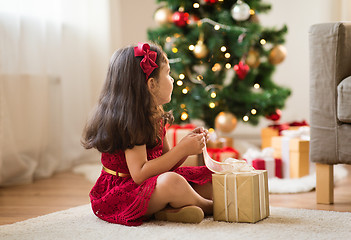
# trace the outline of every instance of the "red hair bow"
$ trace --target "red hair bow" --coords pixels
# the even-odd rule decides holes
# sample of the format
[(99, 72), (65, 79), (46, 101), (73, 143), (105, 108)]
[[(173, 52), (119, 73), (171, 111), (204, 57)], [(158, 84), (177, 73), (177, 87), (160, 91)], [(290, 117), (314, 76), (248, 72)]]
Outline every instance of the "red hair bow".
[(143, 71), (146, 75), (146, 80), (147, 80), (152, 71), (158, 67), (158, 66), (155, 62), (157, 57), (157, 53), (154, 51), (150, 50), (150, 45), (146, 43), (138, 43), (138, 47), (134, 47), (134, 53), (135, 57), (139, 56), (143, 56), (145, 57), (141, 60), (140, 65)]

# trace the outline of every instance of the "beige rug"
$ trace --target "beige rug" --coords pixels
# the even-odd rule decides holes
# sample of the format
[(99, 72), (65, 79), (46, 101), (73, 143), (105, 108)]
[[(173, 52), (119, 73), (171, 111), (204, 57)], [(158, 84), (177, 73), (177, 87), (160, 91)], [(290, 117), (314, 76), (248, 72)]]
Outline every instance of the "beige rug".
[(280, 208), (271, 208), (271, 217), (254, 224), (244, 223), (238, 223), (216, 222), (211, 218), (207, 218), (199, 224), (184, 224), (154, 221), (145, 223), (138, 227), (128, 227), (120, 225), (107, 223), (97, 218), (92, 212), (89, 205), (81, 206), (20, 222), (13, 224), (0, 226), (0, 239), (4, 240), (13, 239), (19, 240), (62, 239), (88, 240), (92, 239), (107, 240), (109, 239), (134, 240), (140, 239), (147, 240), (163, 239), (168, 240), (176, 239), (207, 240), (214, 240), (219, 239), (223, 240), (242, 239), (270, 240), (277, 239), (306, 239), (310, 240), (315, 239), (351, 239), (351, 213), (346, 213), (326, 211)]

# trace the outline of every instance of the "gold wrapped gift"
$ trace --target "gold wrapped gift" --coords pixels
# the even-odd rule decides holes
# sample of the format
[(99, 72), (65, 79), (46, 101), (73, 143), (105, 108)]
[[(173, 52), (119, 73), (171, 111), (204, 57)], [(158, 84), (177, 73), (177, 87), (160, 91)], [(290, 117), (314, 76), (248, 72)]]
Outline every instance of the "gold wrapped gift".
[(267, 170), (258, 170), (251, 172), (242, 172), (226, 174), (212, 174), (213, 194), (213, 211), (214, 209), (213, 216), (215, 221), (240, 222), (245, 222), (254, 223), (269, 216), (269, 200)]

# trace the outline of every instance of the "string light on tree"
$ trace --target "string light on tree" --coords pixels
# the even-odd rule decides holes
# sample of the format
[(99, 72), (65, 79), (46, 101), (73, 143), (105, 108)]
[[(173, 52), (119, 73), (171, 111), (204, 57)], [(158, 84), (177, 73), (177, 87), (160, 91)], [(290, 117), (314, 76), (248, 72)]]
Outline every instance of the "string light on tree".
[(219, 49), (223, 52), (226, 52), (227, 48), (224, 46), (223, 46)]
[(182, 86), (183, 85), (183, 81), (179, 80), (175, 83), (179, 86)]
[(256, 115), (257, 114), (257, 110), (256, 109), (252, 109), (251, 112), (252, 115)]
[(185, 77), (185, 76), (182, 72), (180, 75), (179, 73), (179, 77), (182, 81)]
[(212, 99), (213, 98), (216, 98), (217, 95), (215, 91), (212, 91), (210, 95)]
[(249, 118), (246, 114), (243, 118), (244, 123), (245, 122), (249, 121)]
[(184, 121), (188, 119), (188, 114), (186, 112), (182, 112), (181, 117), (180, 117), (182, 121)]
[(232, 68), (231, 67), (231, 64), (230, 63), (226, 63), (225, 67), (228, 69)]
[(219, 63), (215, 63), (213, 67), (212, 68), (213, 73), (214, 72), (222, 70), (221, 69), (221, 65)]
[(186, 87), (182, 89), (182, 93), (184, 94), (187, 94), (189, 91), (190, 90)]
[(214, 107), (215, 109), (216, 104), (214, 102), (210, 102), (209, 105), (209, 107), (213, 109)]
[(199, 75), (196, 77), (198, 81), (202, 81), (203, 80), (203, 76), (201, 75)]
[(200, 7), (200, 4), (196, 2), (193, 4), (193, 6), (196, 10), (197, 9)]

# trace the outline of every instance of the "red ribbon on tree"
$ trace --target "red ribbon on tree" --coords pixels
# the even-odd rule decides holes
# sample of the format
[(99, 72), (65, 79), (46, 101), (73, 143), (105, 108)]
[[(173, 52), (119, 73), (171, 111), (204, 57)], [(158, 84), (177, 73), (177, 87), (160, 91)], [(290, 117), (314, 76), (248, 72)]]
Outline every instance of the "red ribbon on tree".
[(138, 43), (138, 46), (134, 47), (134, 53), (135, 57), (143, 56), (145, 57), (141, 60), (140, 65), (143, 71), (146, 75), (146, 80), (148, 80), (149, 76), (152, 72), (152, 71), (158, 67), (159, 66), (155, 63), (157, 58), (157, 53), (154, 51), (150, 50), (150, 45), (146, 43)]

